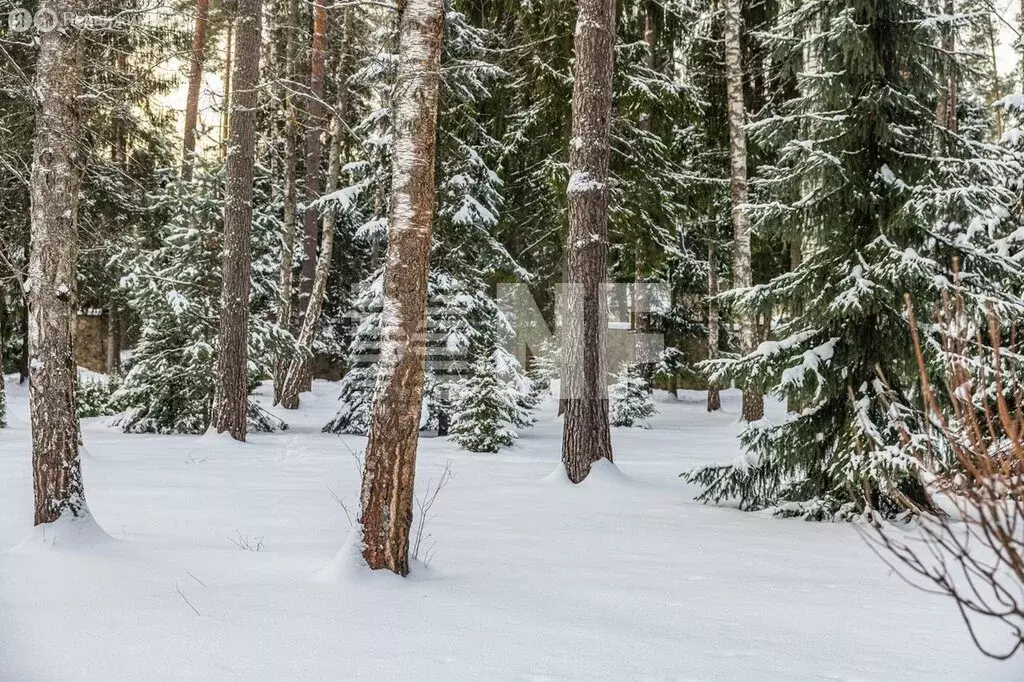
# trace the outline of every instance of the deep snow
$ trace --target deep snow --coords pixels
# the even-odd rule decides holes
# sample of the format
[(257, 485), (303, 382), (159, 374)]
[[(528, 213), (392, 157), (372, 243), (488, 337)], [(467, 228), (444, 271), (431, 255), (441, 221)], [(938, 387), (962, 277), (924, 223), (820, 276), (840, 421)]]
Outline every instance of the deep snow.
[(318, 381), (297, 413), (282, 414), (293, 427), (282, 434), (254, 435), (245, 446), (221, 438), (124, 435), (95, 419), (83, 422), (85, 483), (92, 512), (110, 538), (60, 529), (32, 532), (30, 451), (25, 390), (9, 382), (11, 428), (0, 432), (0, 682), (119, 680), (270, 681), (413, 680), (864, 680), (1024, 680), (1021, 662), (993, 663), (974, 651), (951, 602), (917, 592), (889, 573), (849, 525), (808, 523), (697, 505), (677, 474), (695, 463), (736, 458), (738, 395), (726, 392), (724, 413), (708, 416), (698, 393), (673, 403), (661, 395), (652, 430), (618, 429), (613, 436), (618, 467), (602, 467), (580, 488), (558, 478), (560, 426), (549, 403), (515, 447), (496, 455), (469, 455), (442, 439), (421, 439), (417, 483), (436, 482), (450, 460), (454, 477), (438, 497), (426, 527), (434, 561), (405, 580), (360, 569), (340, 497), (353, 512), (358, 508), (358, 454), (365, 440), (318, 433), (335, 409), (336, 385)]

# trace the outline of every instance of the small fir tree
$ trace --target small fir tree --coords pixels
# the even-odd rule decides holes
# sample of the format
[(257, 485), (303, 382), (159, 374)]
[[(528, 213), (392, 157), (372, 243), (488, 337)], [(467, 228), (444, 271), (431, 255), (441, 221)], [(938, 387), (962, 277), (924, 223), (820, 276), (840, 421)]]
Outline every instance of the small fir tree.
[(454, 402), (454, 422), (451, 432), (451, 439), (466, 450), (477, 453), (495, 453), (504, 447), (511, 446), (517, 436), (514, 424), (518, 410), (517, 401), (519, 393), (500, 379), (499, 370), (493, 354), (483, 354), (474, 364), (472, 374), (462, 385)]
[(610, 406), (610, 425), (618, 427), (633, 427), (650, 428), (646, 421), (657, 413), (650, 390), (650, 385), (638, 366), (626, 363), (620, 370), (609, 390)]

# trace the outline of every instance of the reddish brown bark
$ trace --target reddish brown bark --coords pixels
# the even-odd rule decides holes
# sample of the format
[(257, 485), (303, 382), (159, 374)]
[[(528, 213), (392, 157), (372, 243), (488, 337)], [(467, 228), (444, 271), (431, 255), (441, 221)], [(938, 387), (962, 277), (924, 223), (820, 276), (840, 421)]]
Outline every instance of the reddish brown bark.
[(399, 5), (399, 61), (394, 103), (395, 131), (390, 216), (384, 282), (385, 306), (380, 371), (365, 459), (361, 498), (361, 521), (364, 545), (363, 556), (371, 569), (387, 569), (404, 576), (409, 572), (409, 533), (411, 528), (416, 456), (424, 377), (424, 340), (431, 233), (435, 207), (436, 132), (444, 10), (444, 0), (407, 0)]
[(568, 190), (569, 218), (567, 273), (568, 303), (563, 350), (565, 408), (562, 459), (568, 478), (576, 484), (586, 478), (594, 461), (612, 458), (608, 412), (607, 373), (605, 353), (608, 321), (607, 300), (608, 219), (609, 203), (608, 175), (615, 33), (615, 0), (579, 0), (579, 16), (576, 28), (572, 123), (569, 165), (571, 175)]
[(209, 0), (196, 0), (196, 12), (185, 113), (183, 143), (182, 168), (181, 175), (184, 180), (188, 181), (192, 179), (196, 140), (196, 134), (199, 98), (205, 59), (207, 20)]

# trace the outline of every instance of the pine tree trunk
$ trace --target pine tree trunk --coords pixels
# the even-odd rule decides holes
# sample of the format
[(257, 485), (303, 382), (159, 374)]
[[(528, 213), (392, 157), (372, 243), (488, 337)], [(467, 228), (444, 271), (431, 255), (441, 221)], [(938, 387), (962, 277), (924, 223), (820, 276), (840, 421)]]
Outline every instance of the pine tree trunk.
[(198, 108), (205, 58), (205, 50), (208, 8), (210, 0), (197, 0), (190, 69), (185, 112), (181, 177), (186, 181), (190, 181), (193, 176), (193, 171), (196, 142), (196, 132), (198, 117)]
[(112, 302), (108, 308), (106, 342), (106, 353), (105, 366), (106, 372), (110, 375), (117, 373), (120, 368), (120, 353), (121, 349), (120, 328), (120, 318), (118, 314), (116, 306)]
[[(77, 369), (74, 353), (74, 337), (77, 308), (76, 264), (77, 253), (78, 203), (84, 153), (80, 148), (82, 132), (78, 98), (81, 87), (80, 43), (78, 31), (69, 24), (66, 28), (40, 33), (34, 92), (38, 99), (31, 183), (31, 242), (27, 283), (29, 316), (28, 341), (30, 356), (30, 402), (36, 525), (52, 522), (64, 515), (87, 516), (79, 455), (79, 428), (76, 410)], [(83, 8), (82, 0), (43, 0), (39, 9), (61, 16), (79, 14)]]
[(392, 189), (387, 254), (384, 277), (384, 320), (378, 380), (366, 453), (361, 496), (361, 517), (364, 545), (363, 556), (371, 569), (387, 569), (404, 576), (409, 572), (409, 536), (412, 520), (415, 465), (423, 388), (425, 351), (424, 339), (432, 223), (434, 215), (437, 112), (445, 0), (405, 0), (399, 3), (399, 59), (394, 101), (394, 132)]
[[(298, 304), (300, 311), (307, 311), (313, 291), (317, 258), (319, 212), (314, 202), (319, 198), (320, 182), (320, 171), (325, 113), (323, 107), (327, 16), (324, 0), (315, 0), (313, 11), (313, 33), (311, 49), (309, 92), (306, 109), (305, 154), (305, 186), (303, 216), (304, 228), (304, 239), (303, 258), (300, 271)], [(301, 391), (309, 391), (305, 377), (301, 377)], [(299, 350), (311, 351), (311, 347), (303, 348)]]
[[(725, 0), (725, 63), (727, 82), (727, 102), (730, 136), (731, 184), (732, 218), (734, 238), (733, 247), (733, 288), (749, 288), (752, 283), (751, 250), (751, 228), (745, 206), (748, 197), (747, 180), (747, 154), (745, 126), (745, 109), (743, 85), (743, 63), (741, 39), (742, 23), (742, 0)], [(757, 345), (755, 320), (751, 314), (744, 312), (740, 318), (740, 346), (743, 354), (753, 353)], [(750, 391), (744, 391), (742, 417), (744, 421), (755, 421), (763, 417), (763, 397)]]
[[(325, 212), (323, 236), (315, 272), (312, 292), (306, 309), (303, 314), (300, 332), (297, 341), (299, 349), (311, 349), (323, 308), (332, 261), (334, 234), (337, 216), (336, 210), (332, 208)], [(286, 382), (282, 390), (281, 405), (286, 409), (298, 409), (300, 401), (299, 395), (303, 390), (307, 377), (311, 378), (312, 354), (302, 353), (298, 359), (292, 361), (286, 375)], [(333, 117), (328, 177), (326, 191), (328, 195), (338, 190), (341, 166), (341, 149), (344, 132), (342, 127), (344, 98), (347, 94), (343, 90), (339, 96), (340, 101)]]
[(608, 320), (607, 299), (608, 220), (609, 202), (608, 176), (616, 11), (616, 0), (578, 0), (579, 14), (574, 42), (575, 56), (572, 107), (572, 134), (569, 163), (571, 175), (568, 190), (569, 218), (567, 273), (568, 306), (565, 324), (566, 336), (563, 348), (565, 414), (562, 457), (566, 472), (571, 482), (578, 483), (586, 478), (594, 462), (612, 457), (608, 410), (606, 348)]
[(218, 433), (229, 432), (235, 440), (246, 440), (248, 401), (247, 353), (249, 303), (251, 283), (251, 235), (255, 129), (261, 37), (262, 0), (241, 0), (234, 24), (235, 53), (232, 79), (229, 145), (224, 215), (223, 276), (218, 344), (218, 380), (214, 412), (214, 427)]
[[(957, 111), (959, 99), (957, 77), (955, 66), (956, 34), (953, 26), (944, 26), (942, 32), (941, 86), (937, 107), (937, 126), (954, 133), (958, 132), (958, 115)], [(952, 18), (956, 9), (954, 0), (945, 0), (943, 10), (945, 16)], [(945, 148), (945, 141), (940, 130), (939, 135), (939, 148), (942, 153)]]
[[(291, 94), (297, 68), (296, 28), (298, 20), (298, 0), (287, 0), (287, 17), (285, 21), (286, 39), (286, 77), (289, 82), (284, 88), (286, 113), (284, 174), (282, 240), (282, 255), (279, 273), (278, 306), (277, 324), (283, 329), (291, 329), (292, 289), (296, 226), (297, 204), (296, 172), (298, 150), (297, 141), (298, 134), (295, 105)], [(274, 403), (280, 403), (282, 389), (286, 381), (289, 364), (286, 359), (279, 359), (275, 368)]]
[[(648, 252), (650, 248), (646, 225), (642, 225), (637, 236), (635, 251), (634, 300), (634, 329), (636, 336), (636, 350), (637, 360), (649, 391), (653, 391), (654, 364), (657, 360), (651, 347), (649, 335), (652, 331), (651, 316), (652, 305), (647, 280), (650, 265)], [(653, 2), (649, 0), (645, 3), (645, 21), (644, 40), (646, 47), (645, 66), (649, 69), (655, 69), (655, 54), (657, 47), (657, 33), (653, 16)], [(645, 112), (640, 118), (640, 128), (646, 131), (652, 131), (652, 118), (650, 112)]]
[(21, 354), (19, 360), (19, 385), (23, 385), (29, 379), (29, 359), (30, 355), (29, 344), (29, 311), (27, 294), (23, 300), (20, 317), (20, 328), (22, 343)]
[[(717, 233), (710, 235), (708, 246), (708, 351), (708, 359), (712, 360), (718, 358), (720, 342), (719, 338), (720, 318), (717, 297), (719, 293), (717, 243)], [(721, 401), (719, 387), (709, 383), (707, 394), (707, 412), (713, 412), (721, 409)]]

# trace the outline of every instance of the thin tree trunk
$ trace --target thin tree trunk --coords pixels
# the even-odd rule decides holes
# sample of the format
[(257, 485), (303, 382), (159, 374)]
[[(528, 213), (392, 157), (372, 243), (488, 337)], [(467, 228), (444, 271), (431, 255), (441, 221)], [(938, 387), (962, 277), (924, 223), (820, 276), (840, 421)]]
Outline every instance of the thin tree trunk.
[[(987, 29), (989, 42), (992, 80), (991, 89), (991, 101), (996, 102), (1003, 98), (999, 74), (999, 62), (997, 52), (998, 34), (996, 25), (992, 17), (987, 17)], [(995, 107), (996, 122), (995, 141), (1001, 140), (1004, 132), (1004, 114), (1003, 107)]]
[[(313, 11), (313, 32), (311, 50), (309, 93), (306, 108), (305, 153), (305, 185), (303, 214), (304, 230), (303, 258), (300, 271), (298, 304), (300, 312), (307, 309), (312, 293), (317, 257), (319, 212), (315, 203), (319, 197), (320, 183), (320, 171), (325, 114), (323, 105), (326, 50), (326, 32), (327, 16), (324, 0), (315, 0)], [(310, 390), (303, 385), (303, 390)]]
[(29, 307), (27, 295), (23, 294), (23, 305), (21, 306), (20, 323), (20, 329), (22, 341), (21, 355), (19, 361), (19, 385), (23, 385), (29, 379), (29, 359), (30, 355), (29, 340)]
[[(234, 23), (233, 18), (228, 24), (226, 38), (226, 49), (225, 68), (223, 82), (223, 106), (221, 116), (221, 159), (227, 158), (230, 133), (230, 106), (232, 90), (233, 55)], [(230, 8), (226, 10), (227, 12), (231, 12)]]
[[(636, 352), (642, 375), (647, 382), (648, 391), (653, 391), (654, 364), (657, 360), (651, 347), (649, 335), (652, 330), (651, 315), (651, 299), (647, 281), (650, 265), (648, 252), (650, 248), (646, 224), (641, 226), (637, 237), (635, 250), (634, 303), (634, 330), (636, 334)], [(653, 0), (648, 0), (645, 4), (645, 20), (644, 41), (646, 45), (645, 66), (652, 70), (656, 67), (655, 56), (658, 37), (653, 15), (654, 9)], [(641, 116), (640, 127), (646, 131), (651, 131), (653, 126), (650, 112), (646, 112)]]
[[(936, 120), (937, 124), (934, 137), (936, 150), (940, 153), (945, 153), (947, 140), (943, 130), (956, 132), (958, 126), (956, 109), (958, 102), (957, 81), (953, 56), (955, 49), (955, 34), (952, 26), (946, 25), (941, 28), (942, 41), (938, 71), (939, 79), (939, 89), (936, 107)], [(942, 11), (948, 17), (952, 17), (955, 7), (953, 0), (944, 0)]]
[(255, 129), (261, 37), (262, 0), (240, 0), (238, 13), (234, 21), (235, 37), (235, 51), (231, 93), (230, 134), (224, 215), (223, 276), (218, 344), (218, 378), (214, 414), (214, 427), (218, 433), (228, 432), (235, 440), (246, 440), (248, 400), (247, 354), (249, 305), (251, 282), (251, 235)]
[(371, 569), (387, 569), (404, 576), (409, 572), (409, 536), (412, 520), (415, 466), (424, 378), (425, 345), (424, 339), (432, 224), (436, 197), (435, 175), (437, 116), (440, 76), (440, 58), (443, 39), (444, 0), (405, 0), (399, 3), (399, 59), (394, 101), (394, 132), (392, 189), (387, 251), (384, 279), (384, 321), (380, 366), (365, 460), (361, 496), (361, 517), (365, 560)]
[(107, 319), (106, 342), (106, 351), (105, 368), (107, 373), (111, 375), (117, 373), (120, 368), (120, 353), (121, 349), (120, 328), (120, 318), (116, 307), (112, 302), (108, 309)]
[[(3, 350), (6, 339), (6, 330), (5, 325), (0, 324), (0, 428), (4, 428), (7, 426), (6, 415), (6, 394)], [(6, 311), (0, 310), (0, 312), (4, 312), (4, 319), (6, 316)]]
[[(730, 136), (732, 218), (734, 238), (733, 247), (733, 288), (749, 288), (752, 282), (750, 221), (745, 208), (748, 199), (747, 176), (747, 152), (745, 127), (745, 108), (743, 86), (743, 64), (741, 40), (742, 20), (742, 0), (725, 0), (725, 62), (727, 81), (727, 102)], [(740, 318), (740, 344), (743, 355), (755, 351), (757, 334), (755, 322), (751, 314), (744, 312)], [(744, 391), (742, 417), (744, 421), (755, 421), (763, 418), (763, 397), (751, 391)]]
[(181, 174), (183, 180), (191, 181), (193, 174), (199, 99), (205, 58), (205, 49), (209, 0), (196, 0), (196, 12), (185, 113), (183, 143), (182, 167)]
[(567, 283), (569, 302), (566, 312), (566, 339), (563, 345), (564, 386), (566, 402), (562, 454), (563, 465), (570, 480), (577, 484), (587, 477), (594, 462), (612, 458), (608, 411), (606, 345), (608, 321), (607, 298), (608, 221), (609, 201), (608, 176), (616, 11), (616, 0), (578, 0), (579, 14), (574, 42), (575, 56), (572, 107), (572, 135), (569, 160), (570, 178), (568, 190), (569, 218)]
[[(297, 144), (297, 122), (293, 91), (297, 66), (297, 46), (298, 0), (287, 0), (286, 37), (286, 77), (288, 82), (284, 89), (286, 111), (283, 210), (282, 239), (282, 256), (279, 273), (279, 288), (277, 325), (284, 329), (291, 329), (292, 289), (295, 245), (297, 192), (296, 188)], [(286, 381), (289, 363), (282, 358), (277, 361), (275, 370), (274, 399), (275, 404), (280, 403), (281, 393)]]
[[(325, 212), (323, 237), (316, 266), (312, 292), (306, 309), (303, 315), (300, 332), (297, 341), (299, 349), (311, 349), (323, 308), (332, 260), (334, 235), (337, 213), (332, 207)], [(303, 389), (305, 377), (310, 376), (311, 355), (303, 352), (299, 357), (291, 362), (285, 385), (282, 390), (281, 405), (286, 409), (297, 409), (300, 401), (299, 395)], [(346, 93), (342, 92), (339, 103), (332, 121), (332, 135), (329, 159), (328, 181), (326, 190), (328, 195), (336, 191), (340, 181), (343, 112), (341, 111)]]
[[(708, 244), (708, 350), (708, 359), (712, 360), (718, 357), (720, 344), (719, 337), (720, 318), (717, 297), (719, 293), (717, 243), (717, 230), (710, 237)], [(707, 412), (713, 412), (721, 409), (721, 401), (719, 387), (709, 383), (707, 394)]]
[[(77, 298), (76, 271), (79, 191), (82, 177), (81, 120), (77, 102), (81, 87), (80, 41), (78, 31), (71, 24), (61, 29), (40, 33), (34, 92), (39, 99), (31, 178), (31, 242), (27, 283), (29, 315), (30, 393), (36, 525), (52, 522), (65, 515), (87, 516), (79, 455), (79, 426), (76, 411), (77, 368), (74, 353), (74, 339)], [(40, 11), (50, 11), (61, 17), (82, 12), (82, 0), (43, 0)]]

